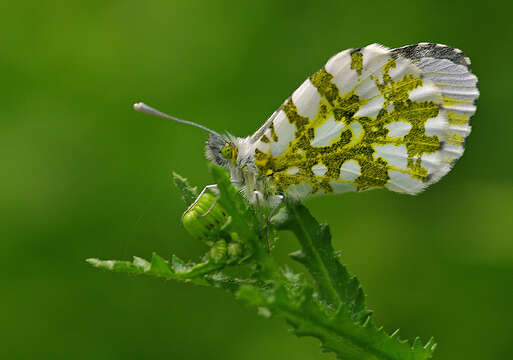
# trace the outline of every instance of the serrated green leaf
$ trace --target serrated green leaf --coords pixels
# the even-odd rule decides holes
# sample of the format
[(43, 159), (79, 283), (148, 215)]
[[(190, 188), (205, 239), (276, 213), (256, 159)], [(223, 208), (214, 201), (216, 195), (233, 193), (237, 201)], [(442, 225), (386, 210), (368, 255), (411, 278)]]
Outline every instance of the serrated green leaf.
[(207, 261), (202, 263), (196, 264), (190, 267), (187, 271), (180, 273), (176, 274), (177, 278), (187, 279), (190, 278), (198, 278), (204, 275), (210, 274), (220, 270), (226, 266), (226, 263), (216, 263), (209, 261)]
[(174, 172), (173, 171), (172, 176), (174, 185), (178, 188), (182, 195), (183, 200), (187, 206), (194, 202), (198, 194), (197, 187), (190, 186), (187, 179)]
[(161, 257), (155, 253), (153, 253), (152, 257), (151, 266), (148, 272), (154, 275), (162, 277), (168, 277), (173, 275), (173, 273), (170, 268), (167, 262)]
[(181, 259), (177, 256), (176, 255), (172, 255), (171, 262), (171, 267), (174, 273), (178, 274), (181, 273), (185, 273), (189, 271), (190, 271), (190, 266), (189, 266)]
[[(122, 272), (140, 275), (144, 275), (176, 280), (189, 281), (202, 285), (207, 285), (216, 281), (215, 279), (207, 279), (207, 277), (223, 268), (227, 264), (219, 263), (205, 262), (191, 265), (187, 265), (176, 256), (172, 256), (172, 263), (171, 268), (165, 259), (154, 253), (152, 257), (151, 263), (146, 260), (139, 257), (134, 257), (134, 262), (115, 260), (102, 260), (93, 258), (85, 260), (93, 266), (100, 269), (117, 272)], [(227, 277), (224, 281), (228, 281)]]
[(331, 235), (328, 225), (320, 225), (303, 205), (296, 203), (288, 203), (276, 218), (275, 222), (279, 229), (292, 231), (296, 236), (302, 248), (289, 255), (295, 260), (303, 264), (308, 270), (315, 281), (320, 298), (335, 309), (344, 304), (352, 313), (355, 320), (362, 322), (370, 315), (370, 311), (365, 309), (365, 296), (356, 277), (350, 275), (347, 270), (338, 260), (339, 256), (334, 250), (331, 243)]
[(233, 276), (228, 276), (220, 272), (210, 274), (206, 275), (205, 274), (204, 278), (209, 284), (215, 287), (223, 289), (231, 293), (235, 293), (239, 290), (241, 286), (250, 285), (257, 286), (258, 282), (252, 279), (243, 279), (232, 277)]
[(144, 266), (127, 261), (107, 260), (102, 260), (94, 258), (90, 258), (85, 261), (95, 267), (100, 269), (118, 272), (137, 273), (142, 273), (146, 271)]
[(335, 312), (316, 300), (311, 288), (305, 287), (302, 296), (291, 298), (285, 287), (281, 286), (273, 290), (262, 290), (249, 286), (242, 286), (238, 293), (238, 297), (257, 307), (265, 307), (270, 313), (282, 316), (293, 326), (295, 334), (299, 336), (312, 336), (318, 338), (321, 342), (324, 350), (335, 352), (340, 359), (349, 360), (425, 360), (430, 358), (434, 349), (432, 339), (423, 347), (418, 339), (412, 346), (406, 342), (401, 342), (398, 338), (387, 335), (382, 329), (378, 329), (370, 319), (363, 324), (354, 321), (349, 310), (343, 305)]
[(151, 267), (151, 263), (150, 263), (144, 259), (136, 256), (134, 256), (133, 259), (133, 265), (135, 265), (138, 267), (143, 269), (144, 271), (148, 271)]

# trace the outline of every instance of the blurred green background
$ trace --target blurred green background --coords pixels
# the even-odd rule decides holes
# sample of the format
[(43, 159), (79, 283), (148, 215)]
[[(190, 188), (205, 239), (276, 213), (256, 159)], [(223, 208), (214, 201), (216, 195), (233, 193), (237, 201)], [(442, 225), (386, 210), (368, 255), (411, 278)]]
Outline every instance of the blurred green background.
[[(197, 129), (138, 114), (131, 109), (132, 103), (142, 100), (169, 113), (244, 137), (252, 133), (305, 78), (322, 66), (330, 56), (343, 49), (377, 42), (393, 47), (424, 41), (445, 43), (466, 51), (480, 80), (481, 95), (466, 153), (449, 175), (416, 198), (382, 191), (318, 198), (306, 202), (314, 216), (331, 224), (335, 247), (343, 250), (343, 262), (360, 278), (377, 322), (390, 331), (400, 326), (403, 337), (435, 337), (439, 344), (435, 359), (507, 359), (513, 352), (513, 121), (510, 110), (512, 69), (511, 2), (455, 1), (266, 1), (32, 1), (0, 3), (0, 72), (2, 81), (0, 115), (0, 281), (0, 358), (11, 359), (298, 359), (335, 359), (332, 354), (320, 354), (318, 340), (293, 337), (282, 320), (266, 320), (219, 290), (97, 271), (83, 261), (90, 257), (129, 259), (134, 255), (149, 257), (154, 252), (194, 259), (204, 250), (201, 244), (189, 238), (178, 223), (184, 205), (169, 179), (173, 169), (200, 186), (211, 183), (202, 150), (207, 136)], [(282, 259), (297, 246), (291, 235), (284, 234), (276, 252)]]

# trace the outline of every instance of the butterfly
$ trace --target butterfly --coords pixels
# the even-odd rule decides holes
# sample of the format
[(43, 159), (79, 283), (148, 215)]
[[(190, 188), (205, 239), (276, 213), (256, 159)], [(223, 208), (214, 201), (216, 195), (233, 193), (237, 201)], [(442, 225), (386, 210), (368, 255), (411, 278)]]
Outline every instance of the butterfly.
[[(135, 110), (156, 115), (201, 128), (209, 133), (206, 149), (206, 157), (215, 164), (225, 167), (230, 173), (231, 181), (250, 202), (276, 209), (284, 198), (299, 200), (312, 196), (384, 188), (398, 193), (417, 194), (443, 177), (463, 154), (466, 140), (471, 130), (471, 119), (476, 110), (476, 101), (478, 97), (477, 78), (471, 71), (469, 58), (460, 50), (442, 44), (420, 43), (392, 49), (374, 43), (362, 48), (344, 50), (335, 55), (318, 71), (303, 82), (252, 136), (242, 137), (220, 134), (201, 125), (170, 116), (141, 103), (134, 104)], [(215, 189), (215, 185), (207, 185), (197, 199), (210, 189)]]

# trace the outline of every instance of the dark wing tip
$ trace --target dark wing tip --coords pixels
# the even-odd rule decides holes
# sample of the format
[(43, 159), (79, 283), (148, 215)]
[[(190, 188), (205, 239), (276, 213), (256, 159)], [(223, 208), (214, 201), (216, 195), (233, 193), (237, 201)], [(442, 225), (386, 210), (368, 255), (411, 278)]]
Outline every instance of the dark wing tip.
[(443, 44), (427, 43), (419, 43), (417, 44), (404, 46), (399, 48), (391, 49), (392, 53), (397, 56), (401, 56), (413, 60), (419, 60), (425, 57), (430, 57), (440, 59), (447, 59), (457, 64), (466, 66), (469, 71), (471, 63), (469, 58), (460, 50)]

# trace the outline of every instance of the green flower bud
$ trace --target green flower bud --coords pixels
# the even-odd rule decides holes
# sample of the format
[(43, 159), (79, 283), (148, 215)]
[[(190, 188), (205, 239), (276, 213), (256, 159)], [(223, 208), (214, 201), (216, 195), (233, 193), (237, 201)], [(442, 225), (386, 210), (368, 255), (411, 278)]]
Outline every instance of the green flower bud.
[(238, 233), (234, 232), (230, 232), (230, 236), (232, 241), (235, 242), (240, 243), (241, 241), (240, 237), (239, 237)]
[(213, 261), (216, 262), (220, 261), (226, 256), (227, 252), (227, 245), (225, 241), (223, 240), (218, 240), (211, 249), (210, 252), (210, 256)]
[(233, 243), (229, 243), (227, 248), (227, 252), (230, 257), (239, 257), (242, 253), (242, 248), (240, 244), (232, 242)]
[(193, 207), (183, 216), (182, 221), (184, 227), (189, 234), (193, 237), (200, 240), (205, 240), (215, 238), (219, 233), (223, 226), (228, 221), (229, 217), (223, 207), (219, 203), (214, 204), (216, 200), (215, 196), (209, 193), (205, 192)]

